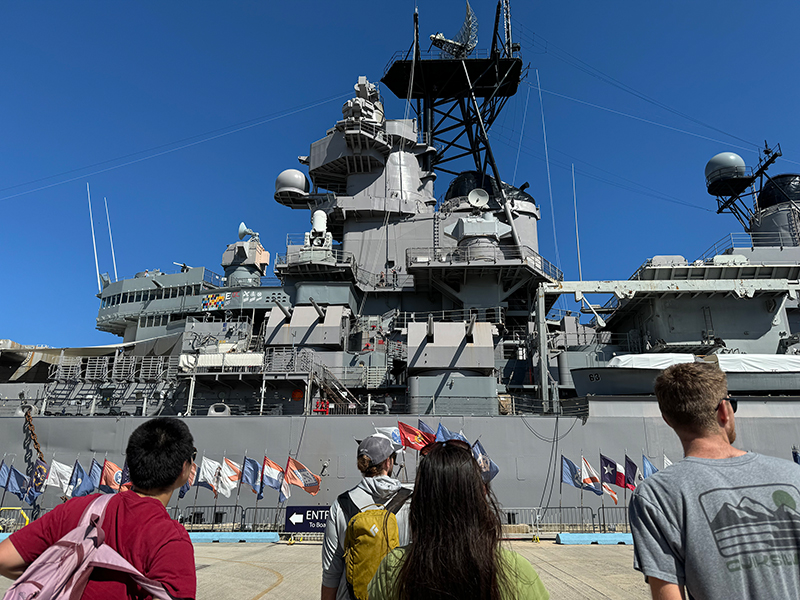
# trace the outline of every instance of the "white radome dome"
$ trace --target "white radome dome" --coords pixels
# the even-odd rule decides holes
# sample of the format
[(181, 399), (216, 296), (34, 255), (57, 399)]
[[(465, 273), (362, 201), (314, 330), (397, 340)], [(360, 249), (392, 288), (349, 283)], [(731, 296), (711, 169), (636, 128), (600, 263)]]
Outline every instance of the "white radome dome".
[(709, 160), (705, 168), (705, 177), (707, 179), (717, 172), (722, 176), (729, 177), (740, 177), (745, 175), (746, 171), (745, 161), (738, 154), (731, 152), (724, 152), (716, 155)]
[(275, 186), (276, 193), (291, 191), (298, 191), (304, 194), (309, 192), (310, 187), (307, 179), (304, 173), (296, 169), (288, 169), (281, 172), (276, 179)]

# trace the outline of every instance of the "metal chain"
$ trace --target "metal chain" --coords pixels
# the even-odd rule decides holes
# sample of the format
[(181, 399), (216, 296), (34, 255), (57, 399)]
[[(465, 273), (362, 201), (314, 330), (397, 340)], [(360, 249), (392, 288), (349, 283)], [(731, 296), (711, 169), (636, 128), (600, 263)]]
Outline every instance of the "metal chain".
[(25, 417), (26, 425), (30, 433), (31, 438), (40, 460), (44, 461), (44, 456), (41, 450), (37, 437), (31, 414), (32, 411), (30, 409), (25, 411)]

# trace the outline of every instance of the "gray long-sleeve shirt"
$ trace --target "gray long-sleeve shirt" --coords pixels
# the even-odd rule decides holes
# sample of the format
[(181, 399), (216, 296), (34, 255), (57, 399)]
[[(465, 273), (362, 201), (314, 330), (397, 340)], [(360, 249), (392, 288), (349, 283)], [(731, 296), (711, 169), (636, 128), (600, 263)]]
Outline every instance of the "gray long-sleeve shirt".
[[(327, 587), (338, 587), (337, 600), (347, 600), (349, 597), (347, 589), (344, 559), (344, 539), (348, 523), (338, 501), (333, 501), (327, 521), (322, 551), (322, 584)], [(371, 478), (365, 478), (355, 487), (349, 491), (350, 497), (356, 506), (361, 510), (372, 504), (386, 504), (402, 486), (399, 481), (387, 476), (379, 476)], [(406, 501), (397, 514), (400, 546), (405, 546), (411, 541), (408, 525), (408, 517), (410, 501)]]

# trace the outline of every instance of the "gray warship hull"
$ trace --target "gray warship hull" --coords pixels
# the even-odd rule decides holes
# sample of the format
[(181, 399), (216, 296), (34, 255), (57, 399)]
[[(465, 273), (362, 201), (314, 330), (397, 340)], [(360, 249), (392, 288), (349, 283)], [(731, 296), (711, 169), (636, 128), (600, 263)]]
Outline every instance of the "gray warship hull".
[[(583, 454), (591, 464), (599, 464), (599, 452), (621, 460), (626, 453), (638, 463), (643, 452), (660, 469), (664, 454), (675, 462), (683, 456), (677, 436), (664, 424), (653, 397), (598, 397), (589, 403), (589, 417), (585, 424), (580, 418), (544, 419), (530, 416), (502, 417), (421, 417), (433, 426), (440, 422), (453, 431), (462, 431), (471, 440), (479, 438), (501, 470), (492, 486), (505, 509), (556, 506), (600, 505), (600, 500), (569, 486), (561, 484), (561, 454), (577, 462)], [(240, 463), (243, 454), (259, 460), (265, 453), (275, 461), (290, 454), (323, 478), (320, 493), (313, 497), (295, 488), (288, 505), (329, 505), (341, 491), (355, 485), (360, 477), (355, 465), (355, 442), (376, 427), (397, 425), (397, 417), (335, 416), (325, 417), (281, 416), (261, 417), (233, 416), (222, 419), (215, 417), (193, 417), (186, 420), (202, 453), (217, 459), (223, 455)], [(69, 462), (78, 458), (84, 463), (94, 456), (123, 464), (126, 439), (143, 418), (54, 417), (35, 420), (37, 436), (47, 458)], [(800, 436), (800, 397), (789, 398), (759, 397), (740, 401), (736, 423), (737, 447), (789, 459), (791, 448)], [(4, 418), (0, 420), (4, 448), (22, 449), (28, 446), (22, 418)], [(187, 510), (192, 504), (208, 506), (216, 503), (210, 491), (201, 488), (196, 500), (194, 488), (182, 501), (173, 496), (172, 505)], [(414, 480), (418, 453), (408, 449), (397, 461), (405, 466), (399, 473), (400, 480)], [(255, 506), (255, 496), (245, 487), (238, 499), (220, 497), (217, 503)], [(46, 508), (59, 504), (60, 491), (48, 491), (39, 503)], [(260, 507), (278, 506), (278, 491), (267, 489)], [(416, 419), (406, 414), (400, 419), (416, 425)], [(619, 505), (623, 505), (621, 489)]]

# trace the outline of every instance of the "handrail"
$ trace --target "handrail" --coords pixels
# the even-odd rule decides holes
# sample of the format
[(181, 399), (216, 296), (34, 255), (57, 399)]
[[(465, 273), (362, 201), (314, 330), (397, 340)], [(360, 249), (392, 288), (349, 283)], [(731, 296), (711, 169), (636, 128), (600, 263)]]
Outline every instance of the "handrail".
[(738, 248), (745, 249), (752, 249), (756, 247), (795, 247), (800, 245), (800, 240), (794, 235), (778, 231), (776, 232), (758, 232), (748, 233), (742, 232), (729, 234), (713, 244), (713, 245), (695, 260), (705, 261), (719, 254), (731, 254), (728, 251)]
[(289, 252), (275, 255), (275, 267), (300, 263), (304, 264), (309, 263), (322, 262), (320, 255), (325, 255), (325, 261), (333, 257), (335, 264), (355, 264), (355, 258), (352, 253), (336, 249), (327, 249), (315, 247), (305, 248), (298, 251)]
[(225, 283), (223, 277), (207, 268), (204, 268), (203, 275), (203, 281), (217, 287), (224, 287)]
[[(451, 55), (443, 51), (421, 52), (419, 56), (420, 60), (460, 60), (455, 58)], [(385, 76), (393, 64), (397, 61), (406, 60), (410, 60), (410, 54), (408, 50), (401, 50), (395, 52), (384, 69), (383, 75)], [(468, 58), (489, 58), (491, 55), (489, 50), (485, 49), (476, 49), (469, 54)]]
[(484, 322), (490, 322), (496, 324), (503, 324), (505, 321), (505, 307), (499, 307), (472, 308), (432, 311), (406, 312), (401, 312), (396, 315), (394, 323), (394, 328), (405, 328), (411, 322), (423, 323), (427, 322), (428, 318), (432, 317), (435, 322), (458, 322), (469, 321), (473, 315), (477, 315), (478, 320)]

